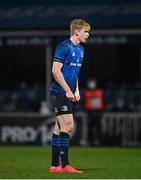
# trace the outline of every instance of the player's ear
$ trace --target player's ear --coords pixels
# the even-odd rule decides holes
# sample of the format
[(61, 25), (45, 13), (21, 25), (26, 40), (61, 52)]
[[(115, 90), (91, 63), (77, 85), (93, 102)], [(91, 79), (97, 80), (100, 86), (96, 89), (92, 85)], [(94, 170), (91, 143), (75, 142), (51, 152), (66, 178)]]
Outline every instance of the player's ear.
[(77, 37), (79, 34), (79, 30), (75, 30), (75, 33), (74, 33)]

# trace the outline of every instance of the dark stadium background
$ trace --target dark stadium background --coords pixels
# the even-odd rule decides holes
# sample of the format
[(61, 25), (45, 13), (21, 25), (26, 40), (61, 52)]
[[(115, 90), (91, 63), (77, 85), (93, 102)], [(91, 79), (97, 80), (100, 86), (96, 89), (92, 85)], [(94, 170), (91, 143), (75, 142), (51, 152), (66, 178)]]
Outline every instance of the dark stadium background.
[[(48, 145), (50, 140), (54, 119), (54, 115), (51, 111), (50, 106), (49, 86), (52, 80), (51, 75), (51, 63), (56, 45), (69, 36), (69, 23), (74, 18), (83, 18), (90, 22), (92, 28), (89, 41), (85, 46), (85, 60), (81, 71), (80, 82), (81, 95), (84, 97), (84, 91), (87, 87), (87, 83), (89, 79), (96, 79), (98, 87), (102, 89), (103, 95), (104, 107), (98, 111), (94, 110), (90, 112), (84, 107), (84, 99), (79, 105), (77, 109), (76, 122), (76, 129), (72, 137), (72, 144), (77, 145), (89, 145), (93, 146), (104, 145), (135, 146), (141, 146), (141, 81), (140, 83), (141, 74), (141, 2), (138, 0), (131, 1), (113, 0), (106, 1), (102, 0), (72, 1), (55, 1), (36, 0), (32, 1), (21, 1), (15, 0), (11, 1), (5, 0), (0, 2), (0, 136), (1, 134), (0, 143), (4, 145), (10, 144), (43, 145)], [(22, 132), (27, 138), (20, 139)], [(17, 126), (19, 129), (19, 134), (15, 135)], [(36, 137), (32, 139), (32, 132), (36, 133)], [(79, 126), (81, 131), (76, 130)]]

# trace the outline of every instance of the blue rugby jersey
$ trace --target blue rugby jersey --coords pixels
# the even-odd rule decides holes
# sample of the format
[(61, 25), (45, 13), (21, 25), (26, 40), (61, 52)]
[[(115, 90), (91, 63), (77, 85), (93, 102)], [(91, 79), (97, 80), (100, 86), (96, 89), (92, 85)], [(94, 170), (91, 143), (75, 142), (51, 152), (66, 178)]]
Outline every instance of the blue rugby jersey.
[[(69, 86), (72, 92), (74, 93), (76, 88), (76, 82), (78, 78), (81, 66), (82, 66), (83, 59), (84, 55), (84, 51), (83, 47), (79, 44), (80, 45), (74, 45), (72, 41), (69, 39), (67, 39), (59, 44), (56, 49), (55, 54), (53, 61), (57, 61), (63, 63), (62, 70), (61, 70), (65, 80)], [(54, 81), (51, 85), (51, 89), (50, 87), (51, 92), (60, 93), (66, 94), (63, 88), (57, 83)]]

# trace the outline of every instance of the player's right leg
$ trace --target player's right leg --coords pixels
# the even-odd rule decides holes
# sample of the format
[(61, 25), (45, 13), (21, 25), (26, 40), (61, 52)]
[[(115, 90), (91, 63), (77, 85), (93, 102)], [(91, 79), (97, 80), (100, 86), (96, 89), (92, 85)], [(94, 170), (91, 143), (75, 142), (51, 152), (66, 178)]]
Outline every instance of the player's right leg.
[(59, 162), (60, 153), (59, 140), (59, 135), (60, 129), (59, 129), (60, 127), (57, 117), (56, 120), (54, 131), (52, 137), (51, 143), (52, 149), (52, 159), (50, 168), (50, 172), (57, 173), (63, 172), (62, 171), (62, 167)]

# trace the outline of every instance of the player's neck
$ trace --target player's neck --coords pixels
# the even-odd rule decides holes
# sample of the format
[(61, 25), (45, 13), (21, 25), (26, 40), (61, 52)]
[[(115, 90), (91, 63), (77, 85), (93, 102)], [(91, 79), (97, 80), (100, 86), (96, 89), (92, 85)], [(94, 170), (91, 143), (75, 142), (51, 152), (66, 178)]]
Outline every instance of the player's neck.
[(74, 43), (72, 44), (76, 45), (80, 44), (80, 41), (77, 36), (73, 35), (70, 37), (70, 40)]

